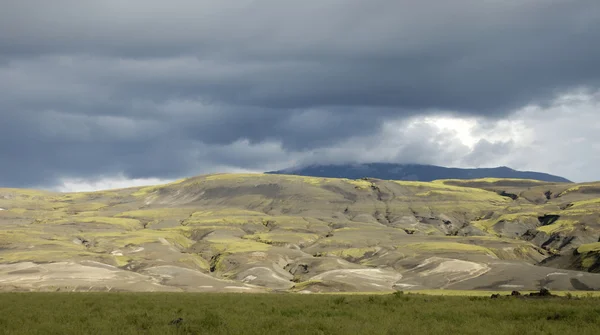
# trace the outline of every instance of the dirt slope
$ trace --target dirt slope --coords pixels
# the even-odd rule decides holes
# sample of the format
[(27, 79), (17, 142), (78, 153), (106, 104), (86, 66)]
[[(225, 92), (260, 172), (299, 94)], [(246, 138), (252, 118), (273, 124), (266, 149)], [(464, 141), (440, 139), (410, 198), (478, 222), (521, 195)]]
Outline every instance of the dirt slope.
[(98, 192), (65, 194), (19, 189), (0, 189), (0, 249), (0, 288), (7, 290), (103, 290), (250, 292), (268, 290), (304, 292), (329, 291), (381, 291), (421, 289), (499, 290), (534, 289), (544, 286), (554, 290), (600, 290), (600, 222), (600, 184), (547, 183), (538, 181), (499, 179), (469, 180), (445, 180), (430, 182), (331, 179), (281, 175), (225, 174), (195, 177), (166, 185)]

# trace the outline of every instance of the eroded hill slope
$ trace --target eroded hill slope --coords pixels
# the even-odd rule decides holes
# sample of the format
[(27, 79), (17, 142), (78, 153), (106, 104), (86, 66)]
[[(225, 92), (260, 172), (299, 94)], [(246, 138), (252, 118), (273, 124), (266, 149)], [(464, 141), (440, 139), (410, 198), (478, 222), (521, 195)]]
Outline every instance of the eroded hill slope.
[(425, 182), (332, 179), (281, 175), (226, 174), (196, 177), (165, 185), (98, 192), (65, 194), (16, 189), (0, 189), (0, 281), (0, 288), (7, 290), (58, 290), (217, 291), (252, 291), (275, 290), (308, 292), (323, 291), (375, 291), (433, 289), (536, 289), (542, 286), (558, 290), (583, 290), (600, 289), (600, 252), (600, 184), (568, 184), (509, 179), (449, 180)]

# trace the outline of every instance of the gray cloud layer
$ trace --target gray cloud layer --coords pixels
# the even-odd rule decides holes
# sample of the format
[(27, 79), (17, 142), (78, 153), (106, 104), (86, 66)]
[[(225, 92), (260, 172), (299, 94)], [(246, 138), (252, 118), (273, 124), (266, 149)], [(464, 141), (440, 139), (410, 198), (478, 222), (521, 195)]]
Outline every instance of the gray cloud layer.
[[(103, 1), (99, 2), (23, 0), (0, 4), (0, 184), (13, 186), (50, 185), (63, 176), (84, 177), (122, 173), (131, 177), (171, 178), (229, 166), (259, 170), (294, 160), (293, 154), (317, 153), (364, 138), (377, 138), (388, 123), (419, 115), (448, 114), (502, 119), (518, 108), (531, 103), (548, 104), (557, 95), (577, 88), (599, 89), (600, 77), (600, 4), (597, 0), (451, 1), (350, 0), (308, 1), (257, 0), (219, 1)], [(400, 159), (405, 161), (420, 160), (425, 152), (458, 154), (439, 141), (436, 148), (425, 150), (424, 141), (415, 141)], [(479, 163), (493, 151), (505, 155), (509, 147), (487, 146), (483, 141), (469, 160)], [(284, 158), (272, 151), (280, 143), (287, 154)], [(438, 136), (424, 131), (421, 136)]]

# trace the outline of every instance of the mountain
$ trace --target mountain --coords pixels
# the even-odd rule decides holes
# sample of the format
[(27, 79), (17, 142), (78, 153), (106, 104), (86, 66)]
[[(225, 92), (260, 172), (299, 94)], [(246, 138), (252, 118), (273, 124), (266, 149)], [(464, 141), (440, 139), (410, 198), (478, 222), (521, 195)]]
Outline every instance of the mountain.
[(551, 182), (572, 182), (565, 178), (544, 173), (514, 170), (508, 167), (464, 169), (460, 168), (452, 168), (430, 165), (408, 164), (378, 163), (370, 163), (366, 164), (328, 165), (314, 165), (277, 171), (267, 172), (269, 174), (285, 174), (332, 178), (338, 178), (359, 179), (365, 177), (387, 180), (399, 180), (430, 181), (446, 179), (464, 179), (497, 178), (530, 179)]
[(437, 289), (460, 290), (535, 290), (544, 285), (551, 290), (600, 290), (600, 183), (570, 184), (518, 179), (447, 180), (427, 182), (362, 179), (358, 180), (263, 174), (220, 174), (195, 177), (164, 185), (82, 193), (57, 193), (25, 189), (0, 189), (0, 250), (0, 291), (29, 290), (244, 292), (391, 292), (395, 290), (413, 291)]

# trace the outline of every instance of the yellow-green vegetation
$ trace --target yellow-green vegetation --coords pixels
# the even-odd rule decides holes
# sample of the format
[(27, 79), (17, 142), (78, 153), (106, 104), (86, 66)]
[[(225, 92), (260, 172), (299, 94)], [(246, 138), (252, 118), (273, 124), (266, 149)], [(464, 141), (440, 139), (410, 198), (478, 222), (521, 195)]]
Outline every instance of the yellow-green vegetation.
[(398, 245), (398, 248), (407, 248), (419, 251), (438, 252), (468, 252), (483, 253), (495, 256), (495, 253), (491, 250), (487, 248), (480, 246), (476, 245), (453, 242), (423, 242), (421, 243), (413, 243), (402, 245)]
[(160, 222), (168, 220), (172, 220), (176, 223), (177, 221), (181, 222), (196, 210), (192, 208), (156, 208), (152, 209), (145, 209), (130, 211), (123, 212), (115, 216), (121, 218), (127, 218), (136, 219), (144, 222), (144, 226), (151, 227)]
[(90, 259), (101, 256), (88, 251), (83, 245), (74, 243), (72, 236), (59, 236), (47, 234), (42, 231), (33, 229), (27, 230), (8, 230), (0, 231), (0, 246), (9, 247), (5, 249), (0, 248), (0, 263), (7, 263), (26, 262), (26, 261), (37, 262), (66, 261), (72, 259), (81, 259), (85, 258)]
[(188, 248), (194, 244), (195, 242), (186, 237), (183, 232), (177, 229), (162, 229), (158, 230), (148, 229), (119, 233), (107, 232), (109, 233), (91, 233), (84, 235), (88, 239), (92, 239), (96, 244), (96, 248), (105, 249), (105, 251), (109, 251), (131, 245), (137, 246), (149, 243), (160, 243), (169, 246), (171, 245), (178, 246), (183, 249)]
[(279, 231), (281, 232), (265, 233), (261, 233), (250, 235), (243, 236), (246, 239), (255, 240), (255, 241), (268, 244), (293, 244), (302, 245), (314, 242), (320, 237), (316, 234)]
[(591, 207), (591, 206), (588, 208), (576, 208), (574, 209), (571, 207), (567, 209), (559, 211), (551, 212), (547, 213), (551, 215), (568, 216), (581, 216), (592, 215), (597, 213), (597, 211), (596, 207)]
[(239, 216), (263, 217), (266, 215), (261, 212), (242, 209), (236, 208), (215, 208), (217, 209), (204, 210), (200, 210), (196, 211), (192, 214), (191, 219), (196, 218), (208, 217)]
[(600, 203), (600, 198), (595, 198), (591, 199), (573, 202), (572, 207), (570, 208), (575, 209), (581, 207), (592, 206), (597, 207)]
[(331, 179), (326, 178), (322, 178), (303, 176), (285, 176), (284, 179), (286, 179), (290, 181), (298, 181), (307, 184), (315, 186), (321, 186), (322, 184), (327, 182), (331, 180)]
[(594, 257), (588, 254), (588, 255), (585, 256), (581, 262), (581, 266), (585, 269), (590, 269), (595, 264), (597, 260), (596, 257)]
[(446, 240), (464, 240), (466, 239), (474, 241), (478, 241), (478, 243), (495, 242), (506, 242), (512, 244), (525, 244), (529, 245), (528, 242), (516, 240), (512, 238), (493, 236), (488, 235), (486, 236), (470, 236), (466, 237), (462, 236), (444, 236), (443, 239)]
[(518, 213), (503, 214), (496, 218), (489, 219), (485, 220), (472, 221), (471, 224), (476, 227), (482, 230), (487, 232), (491, 229), (498, 223), (502, 221), (508, 222), (523, 221), (527, 219), (533, 219), (537, 218), (539, 214), (535, 212), (522, 212)]
[(195, 232), (201, 231), (207, 233), (215, 231), (222, 232), (227, 232), (230, 234), (244, 234), (243, 230), (236, 226), (218, 225), (208, 225), (204, 226), (185, 226), (173, 228), (168, 228), (170, 229), (179, 231), (183, 235), (188, 238), (192, 238)]
[(191, 254), (186, 254), (185, 256), (179, 259), (179, 262), (188, 265), (192, 268), (200, 269), (205, 271), (209, 271), (210, 267), (210, 265), (208, 261), (201, 257), (197, 255)]
[(54, 201), (64, 202), (73, 203), (71, 202), (91, 201), (101, 199), (110, 199), (115, 198), (120, 196), (122, 190), (100, 190), (102, 191), (86, 192), (78, 192), (64, 193), (57, 195), (53, 197)]
[(109, 217), (87, 216), (82, 217), (76, 216), (68, 216), (70, 217), (53, 220), (49, 220), (40, 222), (41, 223), (52, 224), (57, 225), (75, 223), (103, 224), (107, 225), (111, 225), (116, 228), (120, 228), (128, 230), (135, 230), (143, 228), (140, 221), (135, 219), (122, 218), (118, 217)]
[(509, 202), (509, 200), (496, 194), (496, 193), (476, 189), (460, 188), (460, 190), (431, 190), (415, 194), (416, 196), (421, 197), (436, 197), (444, 199), (448, 202), (448, 199), (458, 201), (493, 201), (501, 203), (505, 203)]
[(598, 298), (569, 299), (565, 298), (539, 299), (515, 299), (506, 297), (492, 300), (486, 297), (434, 296), (405, 294), (369, 295), (192, 294), (162, 293), (147, 294), (89, 293), (71, 294), (49, 293), (2, 293), (0, 297), (0, 329), (7, 334), (132, 334), (261, 334), (510, 334), (567, 334), (596, 335), (598, 330)]
[(95, 196), (93, 195), (102, 192), (108, 192), (106, 191), (99, 191), (97, 192), (81, 192), (65, 193), (59, 196), (55, 196), (55, 200), (59, 202), (71, 203), (75, 201), (82, 201), (88, 200), (93, 197)]
[(9, 210), (8, 209), (7, 213), (22, 214), (24, 214), (28, 212), (28, 209), (22, 208), (13, 208)]
[(588, 188), (596, 188), (600, 187), (600, 183), (586, 183), (584, 184), (579, 184), (569, 188), (565, 190), (558, 195), (560, 197), (568, 195), (570, 193), (581, 192)]
[(313, 285), (320, 284), (324, 282), (321, 280), (309, 280), (307, 281), (301, 282), (294, 285), (292, 288), (293, 291), (300, 291), (304, 290)]
[(286, 181), (293, 182), (298, 182), (314, 186), (321, 186), (325, 185), (329, 183), (333, 183), (348, 182), (360, 187), (369, 187), (372, 185), (368, 182), (358, 181), (354, 181), (347, 179), (329, 178), (325, 178), (305, 176), (285, 175), (281, 175), (281, 178)]
[(231, 216), (223, 217), (219, 216), (211, 217), (193, 217), (193, 216), (183, 221), (183, 225), (189, 226), (193, 225), (196, 226), (200, 226), (231, 225), (256, 224), (261, 224), (262, 219), (258, 218), (241, 217)]
[(76, 222), (91, 223), (100, 223), (113, 225), (122, 227), (129, 230), (133, 230), (141, 228), (140, 221), (135, 219), (120, 218), (114, 217), (84, 217), (82, 218), (76, 218), (75, 220)]
[(482, 211), (493, 209), (500, 209), (503, 207), (497, 206), (493, 203), (482, 201), (460, 201), (456, 200), (452, 201), (431, 201), (431, 198), (426, 198), (421, 202), (410, 202), (410, 209), (411, 209), (418, 213), (450, 213), (459, 211), (471, 214), (481, 214)]
[(210, 237), (205, 240), (211, 243), (211, 247), (217, 252), (234, 254), (235, 253), (241, 253), (261, 251), (266, 251), (270, 249), (270, 246), (264, 243), (261, 243), (250, 240), (244, 239), (221, 237)]
[(24, 246), (28, 249), (51, 246), (60, 247), (68, 247), (73, 246), (72, 237), (61, 235), (48, 234), (41, 230), (30, 228), (32, 229), (12, 230), (0, 230), (0, 245), (12, 245), (16, 246), (20, 245)]
[(440, 183), (445, 184), (449, 183), (458, 184), (464, 184), (487, 183), (491, 184), (501, 182), (509, 182), (517, 184), (545, 184), (548, 182), (538, 181), (540, 180), (526, 179), (504, 178), (480, 178), (476, 179), (442, 179), (433, 181), (433, 183)]
[(78, 259), (78, 260), (87, 259), (106, 258), (106, 256), (99, 255), (95, 253), (86, 251), (84, 248), (78, 248), (72, 247), (68, 248), (62, 247), (59, 249), (37, 248), (38, 249), (26, 249), (0, 253), (0, 263), (10, 263), (31, 262), (42, 263), (47, 262), (68, 261)]
[(4, 199), (0, 198), (0, 208), (11, 209), (19, 209), (41, 211), (49, 211), (63, 209), (69, 206), (69, 203), (56, 202), (48, 200), (48, 198), (32, 199), (24, 199), (20, 198), (16, 199)]
[(244, 173), (232, 174), (224, 173), (222, 174), (215, 174), (203, 176), (197, 178), (191, 179), (187, 179), (192, 182), (203, 181), (208, 181), (206, 182), (213, 181), (240, 181), (251, 178), (259, 178), (266, 175), (258, 173)]
[(557, 196), (561, 197), (566, 195), (570, 193), (579, 191), (581, 189), (581, 185), (577, 185), (577, 186), (572, 187), (558, 194), (560, 195)]
[(359, 259), (364, 257), (368, 254), (375, 254), (378, 250), (377, 248), (371, 247), (369, 248), (350, 248), (331, 251), (326, 253), (328, 255), (332, 255), (346, 259)]
[(215, 174), (206, 176), (194, 181), (195, 182), (233, 181), (242, 182), (249, 179), (254, 179), (259, 180), (262, 178), (269, 178), (278, 181), (307, 184), (313, 186), (322, 186), (331, 183), (347, 183), (352, 185), (361, 190), (369, 189), (371, 185), (370, 181), (360, 180), (356, 180), (341, 178), (326, 178), (305, 176), (289, 175), (277, 175), (255, 174)]
[(130, 262), (131, 258), (127, 256), (114, 256), (113, 255), (116, 266), (121, 267), (125, 266)]
[(597, 243), (586, 244), (582, 245), (577, 249), (578, 253), (583, 254), (589, 253), (592, 252), (600, 252), (600, 242), (595, 242)]
[(356, 189), (362, 190), (366, 190), (370, 189), (372, 185), (371, 182), (364, 180), (353, 180), (345, 179), (346, 182), (354, 186), (355, 186)]
[(194, 225), (239, 225), (251, 223), (254, 224), (261, 224), (268, 216), (263, 213), (247, 210), (232, 208), (220, 208), (222, 209), (205, 210), (193, 212), (189, 217), (184, 220), (182, 224), (187, 226)]
[(550, 225), (542, 226), (537, 228), (537, 230), (545, 233), (550, 235), (551, 234), (561, 232), (567, 232), (573, 230), (575, 226), (580, 222), (573, 220), (559, 219), (558, 221)]
[(488, 191), (459, 187), (460, 186), (449, 185), (439, 182), (432, 182), (410, 181), (400, 181), (394, 180), (393, 182), (402, 186), (407, 187), (415, 188), (423, 190), (441, 190), (463, 192), (488, 192)]
[(182, 225), (192, 227), (223, 226), (236, 226), (248, 224), (257, 225), (264, 227), (271, 227), (276, 226), (280, 229), (292, 229), (307, 228), (316, 223), (324, 224), (314, 219), (295, 216), (286, 216), (282, 215), (276, 216), (267, 215), (260, 212), (230, 208), (222, 208), (213, 210), (197, 211), (182, 221)]
[(25, 189), (12, 189), (0, 188), (0, 208), (9, 209), (14, 209), (19, 208), (33, 210), (51, 210), (65, 207), (67, 204), (54, 200), (55, 195), (54, 193)]
[(144, 187), (139, 189), (131, 194), (132, 196), (139, 197), (145, 196), (150, 194), (163, 188), (165, 188), (171, 186), (175, 186), (183, 183), (187, 181), (189, 179), (181, 179), (173, 182), (162, 185)]
[(600, 241), (595, 243), (585, 244), (580, 246), (577, 250), (578, 254), (582, 254), (581, 267), (588, 270), (597, 264), (600, 258)]
[(117, 217), (142, 218), (153, 219), (162, 219), (189, 215), (196, 210), (192, 208), (156, 208), (154, 209), (144, 209), (124, 212), (117, 215)]
[(69, 205), (67, 208), (67, 211), (72, 212), (80, 212), (97, 211), (108, 206), (104, 203), (93, 202), (89, 202), (87, 203), (81, 203)]

